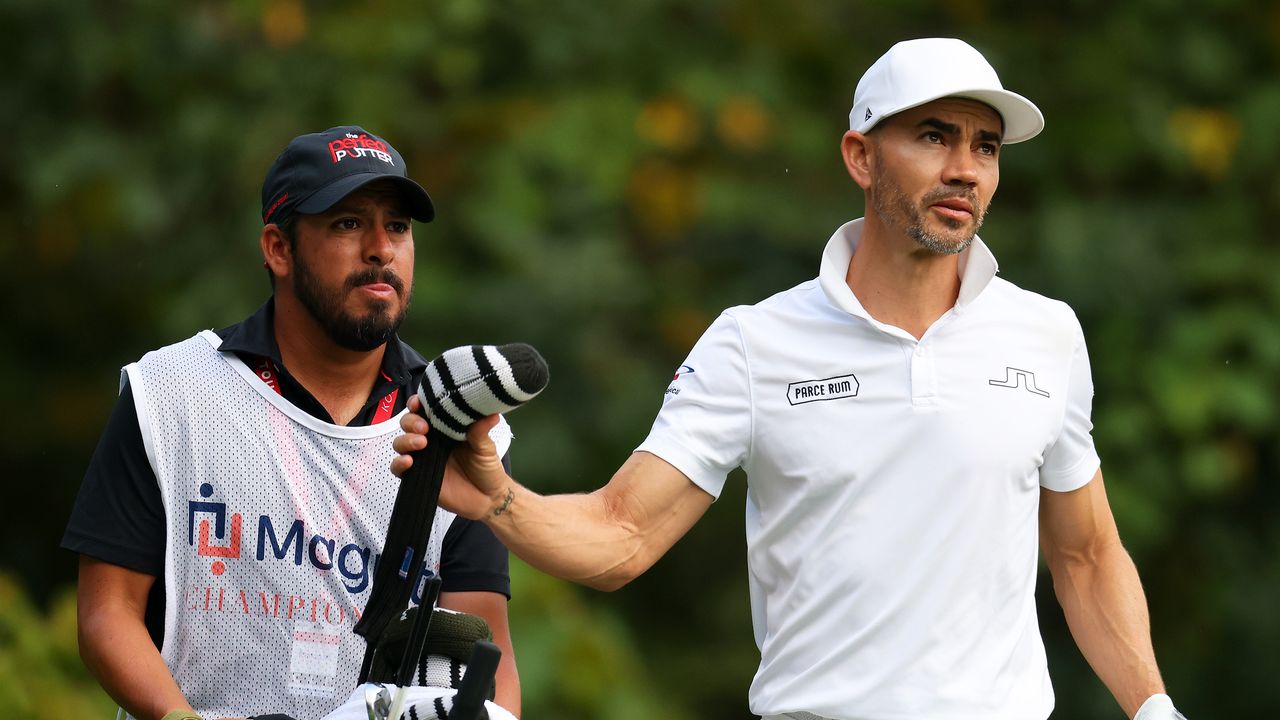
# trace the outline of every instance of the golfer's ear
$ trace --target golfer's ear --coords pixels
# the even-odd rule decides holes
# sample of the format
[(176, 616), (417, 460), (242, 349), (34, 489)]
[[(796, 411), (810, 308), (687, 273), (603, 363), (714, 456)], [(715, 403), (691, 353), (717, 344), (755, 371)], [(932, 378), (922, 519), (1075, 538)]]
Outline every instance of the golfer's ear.
[(871, 156), (874, 151), (873, 144), (867, 136), (860, 132), (849, 130), (843, 137), (841, 143), (841, 154), (847, 170), (850, 176), (863, 190), (867, 190), (871, 184)]

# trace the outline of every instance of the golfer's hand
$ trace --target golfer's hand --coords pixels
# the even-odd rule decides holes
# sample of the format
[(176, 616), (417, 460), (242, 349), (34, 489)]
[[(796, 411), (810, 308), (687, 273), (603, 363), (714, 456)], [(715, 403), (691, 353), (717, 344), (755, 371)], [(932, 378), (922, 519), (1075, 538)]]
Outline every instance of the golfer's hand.
[[(476, 422), (469, 428), (466, 443), (456, 448), (451, 454), (444, 477), (439, 500), (439, 505), (468, 519), (483, 520), (501, 504), (512, 481), (505, 471), (489, 433), (499, 420), (499, 415), (492, 415)], [(393, 447), (399, 455), (392, 461), (391, 472), (401, 477), (413, 464), (411, 453), (427, 448), (429, 422), (418, 413), (421, 403), (415, 394), (408, 401), (409, 413), (404, 414), (400, 425), (404, 433), (393, 441)]]

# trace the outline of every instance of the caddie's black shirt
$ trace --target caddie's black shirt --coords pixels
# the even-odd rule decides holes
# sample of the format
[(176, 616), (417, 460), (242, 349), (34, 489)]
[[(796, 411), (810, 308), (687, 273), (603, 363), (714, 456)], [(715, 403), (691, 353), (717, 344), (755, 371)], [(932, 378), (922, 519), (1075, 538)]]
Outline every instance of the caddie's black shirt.
[[(147, 458), (131, 388), (124, 384), (90, 462), (61, 543), (68, 550), (156, 577), (146, 609), (146, 624), (158, 648), (162, 641), (165, 585), (163, 579), (166, 525), (158, 480)], [(442, 546), (441, 565), (442, 592), (488, 591), (510, 596), (508, 551), (484, 524), (458, 517), (448, 529)], [(333, 420), (321, 403), (289, 373), (282, 361), (273, 331), (274, 304), (270, 299), (245, 321), (216, 332), (222, 340), (220, 351), (234, 353), (250, 367), (256, 367), (265, 357), (275, 365), (282, 397), (306, 413), (331, 424)], [(363, 408), (348, 425), (357, 426), (371, 425), (382, 399), (398, 389), (393, 413), (399, 413), (416, 390), (428, 361), (396, 336), (387, 343), (379, 378)], [(504, 466), (510, 471), (509, 458), (503, 457)]]

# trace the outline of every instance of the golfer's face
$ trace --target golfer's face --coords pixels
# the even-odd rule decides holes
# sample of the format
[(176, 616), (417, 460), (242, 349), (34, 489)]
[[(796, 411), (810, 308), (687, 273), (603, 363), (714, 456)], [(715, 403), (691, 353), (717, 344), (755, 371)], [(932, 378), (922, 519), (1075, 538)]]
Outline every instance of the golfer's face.
[(1003, 130), (1001, 118), (991, 107), (976, 101), (948, 97), (889, 117), (875, 135), (873, 191), (877, 205), (889, 225), (901, 225), (903, 230), (929, 237), (940, 251), (963, 248), (978, 230), (999, 180), (998, 158)]

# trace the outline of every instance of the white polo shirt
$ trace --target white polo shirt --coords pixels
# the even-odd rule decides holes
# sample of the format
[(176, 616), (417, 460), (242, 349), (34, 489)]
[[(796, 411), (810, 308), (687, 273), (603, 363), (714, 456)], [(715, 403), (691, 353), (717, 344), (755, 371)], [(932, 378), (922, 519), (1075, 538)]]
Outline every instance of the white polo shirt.
[(752, 712), (765, 715), (802, 711), (841, 720), (1045, 720), (1052, 710), (1053, 697), (1035, 611), (1040, 487), (1066, 492), (1087, 484), (1100, 465), (1090, 436), (1092, 384), (1083, 334), (1071, 308), (996, 278), (997, 263), (980, 238), (960, 258), (961, 287), (956, 305), (935, 322), (919, 341), (904, 330), (871, 319), (844, 281), (863, 222), (857, 219), (838, 229), (825, 248), (819, 277), (756, 304), (728, 309), (706, 331), (675, 376), (649, 436), (639, 448), (667, 460), (713, 496), (719, 496), (729, 471), (740, 466), (748, 473), (746, 528), (753, 624), (762, 662), (749, 692)]

